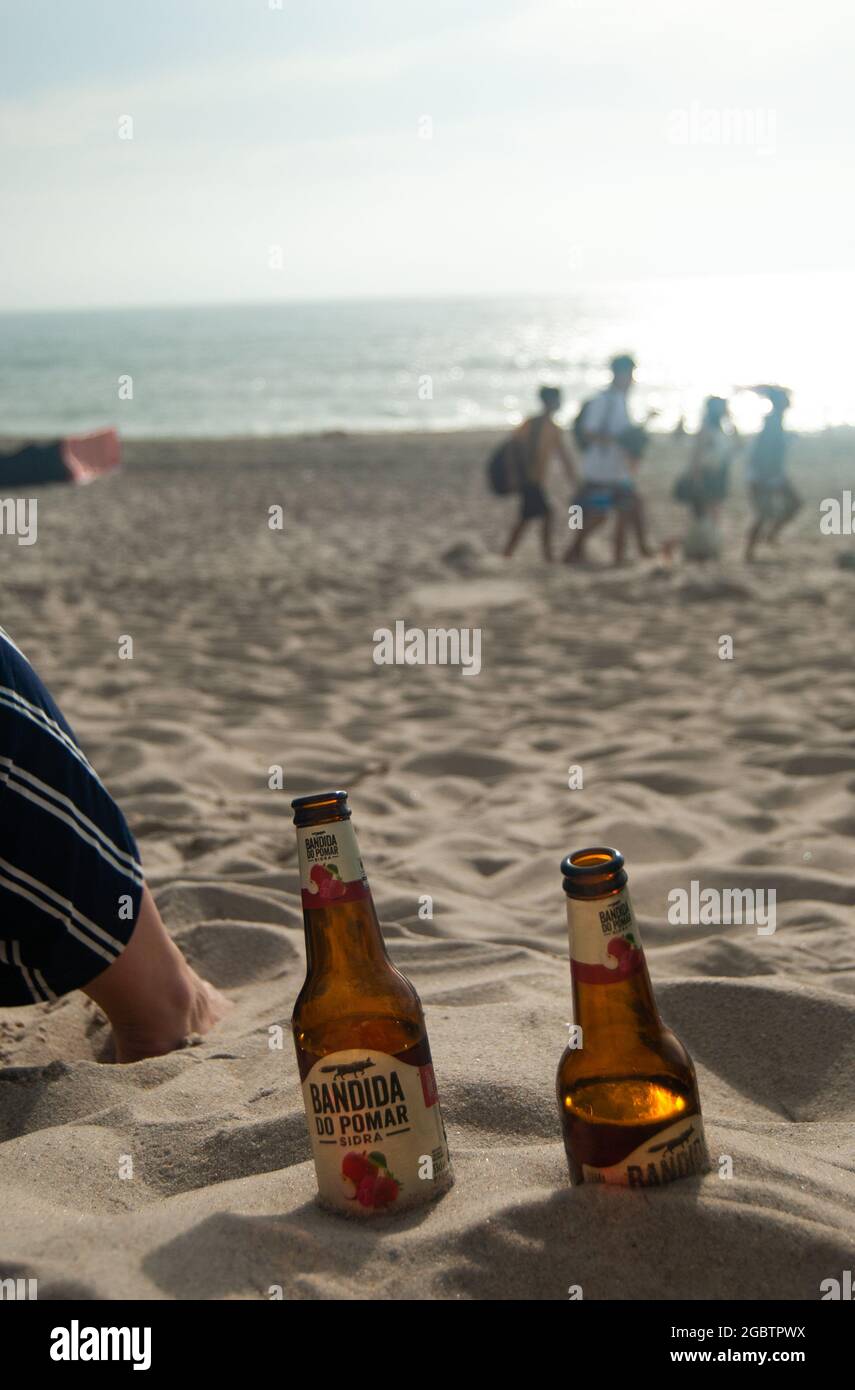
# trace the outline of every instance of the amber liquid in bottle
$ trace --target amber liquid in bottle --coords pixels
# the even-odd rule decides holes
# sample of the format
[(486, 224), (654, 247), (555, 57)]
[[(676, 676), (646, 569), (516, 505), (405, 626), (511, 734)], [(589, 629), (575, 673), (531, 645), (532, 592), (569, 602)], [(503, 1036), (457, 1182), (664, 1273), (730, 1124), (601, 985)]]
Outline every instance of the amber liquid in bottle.
[(293, 802), (298, 838), (308, 973), (294, 1007), (292, 1026), (322, 1204), (344, 1214), (361, 1217), (413, 1207), (441, 1195), (453, 1182), (423, 1011), (415, 988), (390, 961), (360, 858), (345, 792), (330, 792)]
[(572, 1183), (601, 1182), (634, 1187), (653, 1187), (706, 1170), (707, 1158), (695, 1071), (690, 1056), (676, 1035), (663, 1023), (657, 1009), (628, 894), (622, 856), (616, 850), (596, 848), (571, 854), (561, 864), (568, 907), (575, 1035), (558, 1064), (557, 1095)]

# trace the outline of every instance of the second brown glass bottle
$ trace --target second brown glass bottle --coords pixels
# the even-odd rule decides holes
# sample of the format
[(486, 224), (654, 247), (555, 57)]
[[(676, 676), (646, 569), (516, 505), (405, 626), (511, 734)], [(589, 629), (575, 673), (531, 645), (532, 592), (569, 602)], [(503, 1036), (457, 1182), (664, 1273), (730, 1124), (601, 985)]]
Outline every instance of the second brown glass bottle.
[(595, 1182), (647, 1188), (705, 1171), (708, 1163), (696, 1076), (688, 1051), (662, 1020), (657, 1009), (628, 891), (623, 856), (611, 848), (594, 848), (571, 853), (561, 862), (570, 936), (574, 1031), (558, 1067), (557, 1094), (571, 1179), (574, 1183)]

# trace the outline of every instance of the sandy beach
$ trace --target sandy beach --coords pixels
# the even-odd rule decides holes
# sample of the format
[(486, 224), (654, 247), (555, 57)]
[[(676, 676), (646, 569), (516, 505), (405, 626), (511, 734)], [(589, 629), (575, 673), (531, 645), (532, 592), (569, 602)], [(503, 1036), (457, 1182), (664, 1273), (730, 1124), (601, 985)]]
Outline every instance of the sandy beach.
[[(799, 441), (791, 473), (807, 503), (781, 547), (748, 569), (740, 560), (748, 513), (741, 469), (725, 511), (726, 559), (706, 568), (637, 561), (615, 572), (598, 537), (586, 569), (542, 564), (533, 533), (510, 564), (499, 557), (514, 507), (486, 493), (483, 464), (494, 437), (476, 433), (128, 443), (122, 472), (87, 488), (41, 488), (36, 545), (1, 538), (2, 623), (51, 688), (95, 767), (126, 813), (163, 917), (192, 964), (235, 1002), (227, 1021), (179, 1053), (125, 1067), (109, 1066), (107, 1022), (80, 994), (46, 1006), (0, 1011), (0, 1174), (7, 1196), (0, 1246), (3, 1274), (38, 1278), (40, 1298), (259, 1299), (280, 1286), (287, 1299), (563, 1299), (578, 1284), (587, 1298), (818, 1299), (820, 1283), (851, 1267), (855, 1216), (855, 755), (851, 616), (855, 575), (833, 562), (854, 540), (820, 535), (818, 502), (847, 486), (853, 439), (843, 432)], [(348, 788), (362, 852), (391, 954), (422, 995), (457, 1182), (440, 1203), (403, 1218), (357, 1227), (320, 1212), (288, 1020), (305, 968), (291, 797), (332, 786)], [(657, 999), (696, 1063), (714, 1171), (657, 1192), (570, 1188), (553, 1091), (570, 1012), (570, 979), (559, 861), (570, 848), (611, 844), (624, 851)], [(482, 670), (375, 665), (372, 634), (399, 621), (482, 630)], [(695, 881), (704, 887), (776, 890), (778, 927), (669, 925), (668, 894)], [(686, 525), (669, 492), (689, 444), (657, 440), (643, 468), (653, 536), (661, 539)], [(733, 660), (719, 659), (720, 636), (733, 637)], [(568, 789), (569, 766), (582, 768), (584, 787)], [(119, 659), (120, 638), (131, 636), (134, 659)], [(719, 1155), (732, 1158), (732, 1177), (719, 1177)], [(275, 506), (285, 512), (281, 531), (267, 525)], [(433, 918), (418, 916), (423, 896), (433, 898)]]

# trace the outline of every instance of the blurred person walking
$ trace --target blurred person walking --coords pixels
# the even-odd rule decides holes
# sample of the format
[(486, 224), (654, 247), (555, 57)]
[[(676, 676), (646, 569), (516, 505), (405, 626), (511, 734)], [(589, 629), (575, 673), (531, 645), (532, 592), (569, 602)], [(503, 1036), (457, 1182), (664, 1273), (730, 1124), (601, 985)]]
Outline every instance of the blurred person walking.
[(693, 444), (688, 468), (674, 485), (674, 497), (689, 508), (692, 520), (682, 546), (686, 558), (696, 560), (718, 559), (721, 549), (721, 538), (718, 524), (721, 507), (728, 491), (731, 464), (739, 443), (739, 437), (731, 422), (727, 399), (711, 395), (705, 401), (702, 423)]
[(645, 430), (631, 421), (628, 408), (628, 396), (633, 384), (636, 363), (630, 355), (620, 354), (610, 364), (612, 379), (608, 387), (582, 407), (574, 425), (574, 434), (582, 452), (582, 486), (574, 501), (582, 507), (583, 523), (564, 555), (565, 563), (577, 563), (583, 559), (589, 536), (604, 524), (613, 510), (616, 514), (614, 541), (614, 564), (622, 564), (625, 552), (627, 530), (634, 531), (641, 555), (651, 554), (647, 539), (643, 503), (636, 485), (637, 468), (646, 442)]
[(561, 406), (562, 399), (560, 389), (544, 385), (539, 392), (542, 408), (540, 413), (525, 420), (507, 442), (511, 453), (518, 461), (519, 474), (520, 514), (511, 531), (503, 553), (507, 559), (512, 556), (528, 523), (537, 520), (541, 522), (541, 541), (544, 559), (552, 561), (552, 540), (553, 510), (546, 491), (546, 484), (551, 463), (555, 455), (560, 458), (571, 486), (578, 487), (578, 466), (575, 453), (554, 418)]
[(771, 402), (771, 407), (755, 440), (748, 461), (747, 475), (755, 517), (747, 535), (745, 557), (747, 563), (753, 562), (755, 548), (759, 541), (775, 542), (784, 526), (792, 520), (802, 505), (801, 499), (787, 476), (786, 457), (791, 436), (784, 426), (784, 416), (790, 404), (790, 394), (786, 389), (775, 386), (761, 386), (752, 388)]

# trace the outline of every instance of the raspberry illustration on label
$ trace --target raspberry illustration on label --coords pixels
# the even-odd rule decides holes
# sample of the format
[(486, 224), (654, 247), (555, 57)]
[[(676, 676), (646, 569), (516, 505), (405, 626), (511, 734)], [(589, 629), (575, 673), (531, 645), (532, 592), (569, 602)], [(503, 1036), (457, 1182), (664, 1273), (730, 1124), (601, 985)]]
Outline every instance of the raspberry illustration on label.
[(620, 975), (628, 975), (640, 967), (642, 960), (642, 952), (636, 945), (631, 934), (612, 939), (607, 945), (607, 954), (616, 962), (614, 967), (609, 964), (608, 968), (615, 968)]
[(387, 1166), (385, 1156), (380, 1152), (374, 1151), (366, 1156), (353, 1152), (346, 1154), (342, 1160), (341, 1171), (346, 1187), (346, 1197), (365, 1207), (381, 1208), (390, 1206), (396, 1201), (401, 1188), (400, 1182), (392, 1175)]
[(310, 875), (310, 886), (308, 891), (317, 894), (321, 900), (333, 900), (343, 897), (346, 891), (346, 885), (342, 882), (338, 867), (333, 863), (325, 865), (317, 864), (312, 867)]

